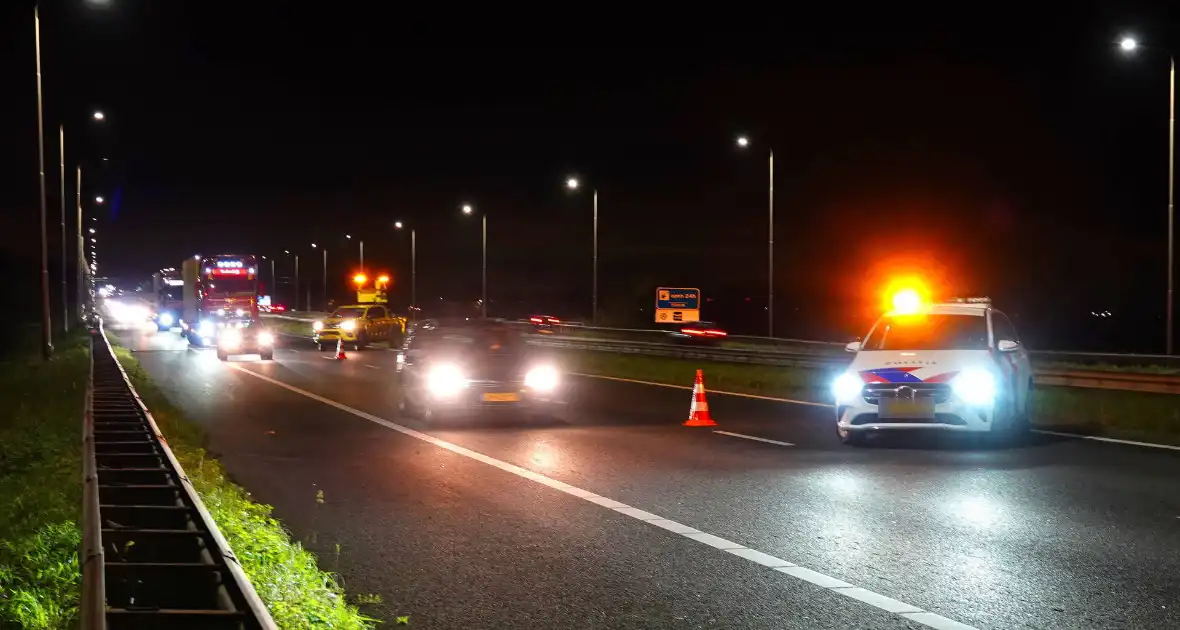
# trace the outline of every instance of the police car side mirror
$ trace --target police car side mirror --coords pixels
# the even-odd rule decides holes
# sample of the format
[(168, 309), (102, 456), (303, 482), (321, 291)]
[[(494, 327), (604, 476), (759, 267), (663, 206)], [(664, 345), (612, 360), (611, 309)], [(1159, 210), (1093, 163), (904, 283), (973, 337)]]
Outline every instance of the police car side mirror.
[(997, 344), (997, 349), (1001, 352), (1012, 352), (1020, 349), (1022, 345), (1018, 342), (1009, 340), (1000, 340)]
[(860, 351), (861, 347), (861, 341), (853, 341), (846, 344), (845, 349), (846, 351), (855, 353)]

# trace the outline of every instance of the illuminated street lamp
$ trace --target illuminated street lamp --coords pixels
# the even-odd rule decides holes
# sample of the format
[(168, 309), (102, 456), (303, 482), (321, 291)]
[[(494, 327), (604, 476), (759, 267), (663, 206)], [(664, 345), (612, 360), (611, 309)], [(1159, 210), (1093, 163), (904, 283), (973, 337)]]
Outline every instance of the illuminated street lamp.
[[(591, 322), (595, 324), (597, 316), (598, 286), (598, 192), (595, 187), (592, 196), (593, 236), (592, 237), (592, 311)], [(566, 181), (566, 187), (571, 190), (577, 190), (581, 184), (580, 180), (576, 177), (569, 177)]]
[[(769, 175), (768, 194), (768, 300), (767, 306), (768, 328), (768, 336), (773, 337), (774, 275), (774, 154), (772, 148), (768, 153), (768, 171)], [(750, 139), (744, 135), (738, 135), (735, 141), (736, 145), (743, 150), (751, 145)]]
[(104, 197), (100, 196), (96, 196), (95, 198), (95, 202), (100, 205), (105, 203), (105, 201)]
[[(411, 240), (411, 302), (410, 307), (411, 317), (415, 318), (416, 300), (416, 229), (410, 228)], [(403, 221), (396, 221), (394, 224), (395, 229), (402, 230), (405, 225)]]
[[(364, 268), (364, 253), (363, 240), (358, 238), (359, 248), (359, 266), (362, 271)], [(351, 240), (352, 236), (348, 234), (344, 234), (346, 239)]]
[[(1161, 49), (1168, 54), (1170, 63), (1169, 80), (1169, 116), (1168, 139), (1168, 195), (1167, 264), (1166, 315), (1166, 354), (1171, 355), (1173, 350), (1174, 266), (1174, 171), (1175, 149), (1174, 137), (1175, 123), (1175, 59), (1169, 50)], [(1118, 43), (1120, 50), (1127, 55), (1133, 54), (1143, 47), (1135, 37), (1125, 35)]]
[(93, 114), (93, 119), (97, 121), (101, 121), (105, 120), (105, 116), (103, 112), (101, 111), (95, 111)]
[[(326, 248), (320, 248), (323, 253), (323, 300), (325, 313), (327, 311), (328, 301), (328, 284), (327, 261), (327, 255), (328, 253)], [(313, 249), (317, 248), (317, 243), (310, 243)]]
[[(481, 213), (482, 233), (482, 287), (481, 310), (481, 317), (486, 319), (487, 299), (487, 217), (486, 213)], [(463, 204), (461, 208), (464, 215), (472, 215), (474, 211), (473, 205), (468, 204)]]

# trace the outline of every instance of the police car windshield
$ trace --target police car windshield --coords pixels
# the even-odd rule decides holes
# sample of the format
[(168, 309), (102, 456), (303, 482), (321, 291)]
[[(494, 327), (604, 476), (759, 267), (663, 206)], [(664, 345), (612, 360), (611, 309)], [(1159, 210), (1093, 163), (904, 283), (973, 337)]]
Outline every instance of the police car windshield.
[(883, 350), (988, 350), (988, 337), (985, 317), (972, 315), (930, 314), (917, 318), (884, 318), (864, 342), (863, 349), (868, 351)]
[(331, 317), (348, 318), (359, 318), (364, 316), (364, 308), (342, 308), (338, 309), (332, 313)]

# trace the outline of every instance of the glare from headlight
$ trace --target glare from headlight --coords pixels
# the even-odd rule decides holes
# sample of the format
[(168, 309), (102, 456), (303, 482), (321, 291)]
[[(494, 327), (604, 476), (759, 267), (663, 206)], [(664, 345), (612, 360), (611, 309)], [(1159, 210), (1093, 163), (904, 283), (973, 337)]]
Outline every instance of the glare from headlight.
[(158, 321), (160, 325), (164, 326), (169, 327), (173, 324), (173, 316), (168, 313), (161, 313), (158, 317)]
[(273, 344), (274, 340), (273, 334), (269, 332), (259, 332), (258, 335), (258, 340), (259, 344), (264, 345), (269, 345)]
[(557, 370), (551, 366), (540, 366), (532, 369), (526, 373), (525, 380), (525, 386), (535, 391), (546, 392), (554, 390), (558, 384), (559, 378)]
[(859, 396), (864, 386), (863, 380), (857, 375), (853, 373), (847, 372), (837, 377), (833, 383), (833, 391), (837, 404), (850, 401)]
[(202, 321), (198, 327), (198, 334), (203, 337), (207, 338), (213, 336), (215, 331), (214, 325), (208, 321)]
[(315, 321), (312, 325), (313, 330), (318, 331), (322, 330), (323, 328), (323, 323), (320, 321)]
[(427, 378), (427, 386), (432, 394), (440, 397), (453, 395), (468, 385), (467, 381), (457, 366), (446, 364), (434, 366), (430, 371)]
[(224, 308), (219, 308), (217, 312), (218, 315), (220, 316), (224, 316), (226, 312)]
[(351, 331), (355, 330), (356, 326), (355, 320), (347, 320), (340, 324), (340, 329), (346, 331)]
[(970, 405), (991, 405), (994, 401), (996, 390), (996, 384), (994, 376), (988, 371), (977, 368), (970, 368), (963, 371), (950, 382), (955, 394), (966, 403)]
[(236, 311), (236, 315), (239, 317), (244, 316), (245, 313), (244, 309), (238, 308)]
[(241, 340), (241, 332), (236, 329), (225, 329), (222, 333), (219, 339), (219, 344), (227, 346), (236, 346), (240, 344)]

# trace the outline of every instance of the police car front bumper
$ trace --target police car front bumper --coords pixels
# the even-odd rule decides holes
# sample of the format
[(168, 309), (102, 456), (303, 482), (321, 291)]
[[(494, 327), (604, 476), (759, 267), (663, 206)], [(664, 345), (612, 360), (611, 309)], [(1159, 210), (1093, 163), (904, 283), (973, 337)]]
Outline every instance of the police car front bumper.
[(979, 404), (969, 404), (952, 393), (946, 400), (940, 401), (913, 414), (890, 412), (889, 403), (880, 404), (880, 399), (870, 403), (862, 396), (853, 401), (844, 401), (836, 407), (837, 424), (839, 429), (849, 431), (877, 431), (929, 429), (971, 433), (988, 432), (992, 429), (995, 413), (995, 403)]

